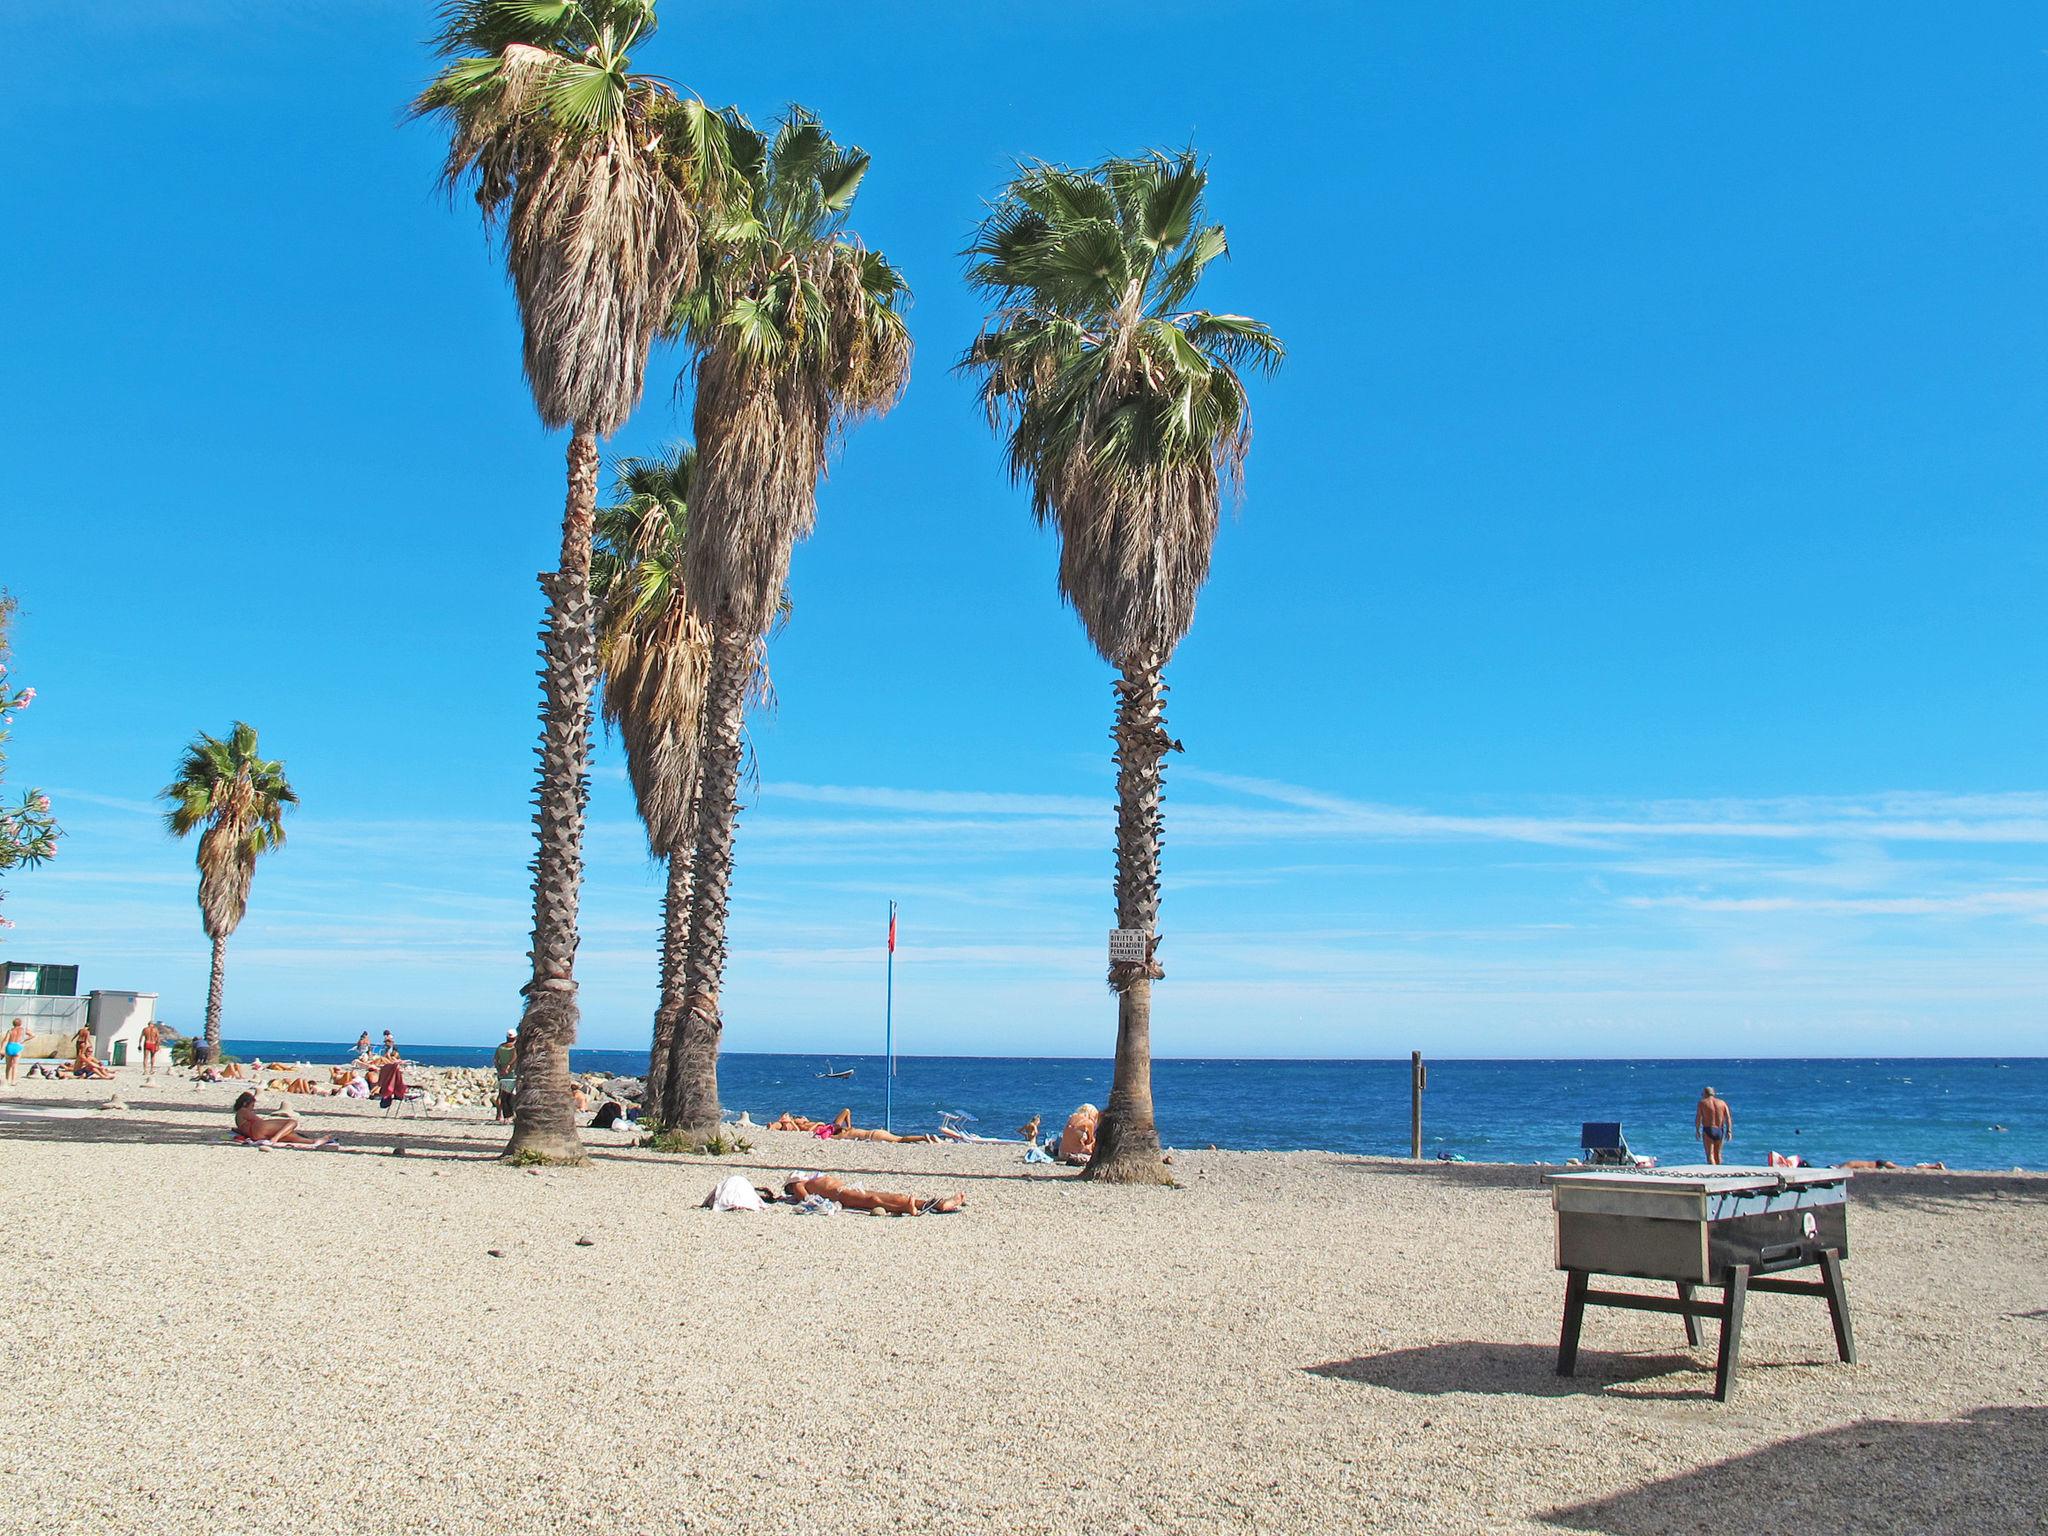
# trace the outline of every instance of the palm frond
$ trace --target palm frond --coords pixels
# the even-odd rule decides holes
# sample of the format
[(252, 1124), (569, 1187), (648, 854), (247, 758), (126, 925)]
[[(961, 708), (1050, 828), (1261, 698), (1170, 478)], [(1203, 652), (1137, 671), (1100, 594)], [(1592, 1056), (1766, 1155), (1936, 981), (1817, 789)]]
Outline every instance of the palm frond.
[(1060, 587), (1098, 649), (1114, 663), (1162, 663), (1185, 635), (1208, 570), (1222, 497), (1237, 488), (1251, 434), (1241, 370), (1276, 367), (1284, 351), (1267, 326), (1246, 317), (1185, 310), (1205, 268), (1229, 249), (1223, 228), (1202, 222), (1207, 171), (1190, 151), (1113, 160), (1085, 170), (1047, 165), (1025, 165), (989, 210), (967, 249), (968, 277), (990, 300), (991, 313), (963, 356), (992, 426), (1004, 434), (1010, 473), (1030, 488), (1034, 516), (1057, 527), (1061, 540)]

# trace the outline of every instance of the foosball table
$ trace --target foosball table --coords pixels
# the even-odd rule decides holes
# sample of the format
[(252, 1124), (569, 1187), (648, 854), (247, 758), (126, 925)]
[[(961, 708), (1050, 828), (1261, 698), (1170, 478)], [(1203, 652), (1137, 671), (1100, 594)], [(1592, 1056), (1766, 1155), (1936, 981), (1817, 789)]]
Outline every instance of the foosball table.
[[(1840, 1360), (1856, 1361), (1843, 1269), (1848, 1253), (1847, 1215), (1849, 1171), (1835, 1168), (1752, 1168), (1702, 1164), (1640, 1172), (1607, 1169), (1550, 1176), (1556, 1225), (1556, 1267), (1568, 1274), (1557, 1368), (1559, 1375), (1574, 1375), (1585, 1310), (1596, 1306), (1681, 1316), (1689, 1345), (1700, 1344), (1700, 1319), (1716, 1319), (1721, 1325), (1714, 1397), (1726, 1403), (1735, 1388), (1745, 1304), (1751, 1292), (1815, 1297), (1827, 1301)], [(1594, 1288), (1595, 1276), (1615, 1276), (1671, 1283), (1676, 1296)], [(1785, 1278), (1793, 1271), (1818, 1268), (1816, 1279)], [(1715, 1302), (1698, 1298), (1701, 1287), (1722, 1292)]]

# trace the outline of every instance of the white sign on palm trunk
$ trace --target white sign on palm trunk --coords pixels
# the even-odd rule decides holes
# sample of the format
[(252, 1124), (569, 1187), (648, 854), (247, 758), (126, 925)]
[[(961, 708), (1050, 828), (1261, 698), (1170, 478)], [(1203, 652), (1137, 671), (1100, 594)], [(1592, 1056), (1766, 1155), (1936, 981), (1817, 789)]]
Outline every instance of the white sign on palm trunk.
[(1126, 929), (1112, 929), (1109, 935), (1109, 961), (1113, 964), (1123, 963), (1142, 964), (1148, 960), (1147, 942), (1148, 936), (1144, 930)]

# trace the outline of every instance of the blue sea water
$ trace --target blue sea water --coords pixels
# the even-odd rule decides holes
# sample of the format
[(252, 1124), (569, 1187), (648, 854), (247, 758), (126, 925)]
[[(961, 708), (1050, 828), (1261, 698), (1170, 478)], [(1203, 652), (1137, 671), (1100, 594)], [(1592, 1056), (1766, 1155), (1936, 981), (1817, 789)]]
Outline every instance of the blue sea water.
[[(1799, 1154), (1816, 1163), (1859, 1158), (1944, 1162), (1956, 1169), (2048, 1169), (2048, 1058), (2003, 1059), (1443, 1060), (1430, 1062), (1424, 1109), (1424, 1155), (1453, 1154), (1475, 1161), (1556, 1162), (1577, 1154), (1582, 1121), (1619, 1120), (1633, 1150), (1670, 1162), (1698, 1160), (1691, 1119), (1700, 1089), (1710, 1083), (1732, 1106), (1735, 1128), (1729, 1161), (1762, 1163), (1768, 1151)], [(1155, 1111), (1168, 1145), (1241, 1149), (1308, 1149), (1406, 1156), (1411, 1132), (1408, 1061), (1161, 1060), (1154, 1063)], [(972, 1116), (966, 1129), (1008, 1137), (1035, 1113), (1056, 1127), (1079, 1102), (1105, 1102), (1111, 1076), (1108, 1060), (900, 1056), (893, 1088), (894, 1124), (899, 1132), (935, 1129), (941, 1110)], [(834, 1057), (832, 1066), (856, 1069), (853, 1079), (821, 1080), (827, 1062), (812, 1056), (730, 1053), (720, 1061), (721, 1098), (729, 1111), (768, 1120), (786, 1110), (822, 1119), (850, 1106), (858, 1124), (883, 1123), (886, 1068), (881, 1057)], [(351, 1048), (299, 1042), (228, 1041), (235, 1055), (340, 1064)], [(578, 1049), (571, 1057), (576, 1070), (644, 1075), (646, 1052)], [(406, 1057), (433, 1065), (488, 1066), (490, 1048), (406, 1045)]]

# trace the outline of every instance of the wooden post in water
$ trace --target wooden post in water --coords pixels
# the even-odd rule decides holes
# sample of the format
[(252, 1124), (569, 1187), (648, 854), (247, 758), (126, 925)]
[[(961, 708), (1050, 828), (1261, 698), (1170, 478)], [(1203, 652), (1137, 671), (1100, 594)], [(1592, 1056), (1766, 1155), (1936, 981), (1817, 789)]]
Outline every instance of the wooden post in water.
[(1420, 1050), (1411, 1053), (1411, 1079), (1412, 1101), (1411, 1134), (1412, 1157), (1417, 1160), (1422, 1159), (1422, 1101), (1426, 1083), (1426, 1071)]

